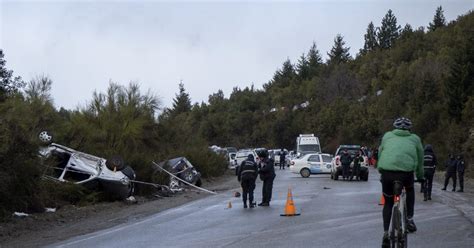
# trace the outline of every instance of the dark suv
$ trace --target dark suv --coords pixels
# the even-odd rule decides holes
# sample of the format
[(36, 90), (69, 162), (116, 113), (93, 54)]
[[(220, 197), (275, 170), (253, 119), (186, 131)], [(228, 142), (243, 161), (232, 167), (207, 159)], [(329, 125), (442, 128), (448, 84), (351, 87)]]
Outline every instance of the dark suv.
[[(363, 157), (363, 162), (361, 162), (360, 167), (359, 176), (361, 180), (366, 181), (368, 180), (369, 171), (368, 168), (368, 159), (367, 155), (362, 152), (360, 148), (361, 148), (360, 145), (340, 145), (338, 148), (332, 161), (331, 179), (336, 180), (338, 180), (338, 176), (342, 175), (342, 168), (340, 160), (340, 156), (345, 149), (347, 150), (353, 160), (357, 153), (361, 152), (361, 156)], [(349, 175), (352, 175), (353, 163), (354, 162), (351, 162)]]

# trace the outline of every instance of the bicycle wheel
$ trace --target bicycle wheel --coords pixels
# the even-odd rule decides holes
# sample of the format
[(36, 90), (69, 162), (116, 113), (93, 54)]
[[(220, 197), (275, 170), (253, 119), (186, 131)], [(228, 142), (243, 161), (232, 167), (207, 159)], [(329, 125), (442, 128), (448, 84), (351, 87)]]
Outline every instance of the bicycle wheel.
[(399, 247), (400, 244), (399, 243), (401, 231), (401, 218), (400, 220), (401, 215), (399, 210), (397, 206), (398, 206), (398, 204), (394, 205), (394, 206), (392, 210), (391, 222), (391, 231), (390, 233), (391, 247)]
[(400, 247), (403, 248), (407, 248), (408, 239), (408, 235), (407, 224), (408, 223), (407, 210), (405, 197), (403, 197), (402, 204), (402, 215), (401, 217), (403, 218), (402, 225), (400, 229), (401, 234), (400, 237)]

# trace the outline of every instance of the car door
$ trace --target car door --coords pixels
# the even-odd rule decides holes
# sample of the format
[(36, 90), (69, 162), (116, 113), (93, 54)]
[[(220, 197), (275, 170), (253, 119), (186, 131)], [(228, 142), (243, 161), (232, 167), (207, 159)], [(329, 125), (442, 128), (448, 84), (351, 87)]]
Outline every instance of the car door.
[(332, 164), (332, 160), (333, 160), (332, 156), (323, 154), (321, 155), (322, 159), (322, 166), (321, 168), (322, 172), (326, 172), (329, 173), (331, 172)]
[(316, 154), (314, 155), (310, 155), (308, 158), (308, 165), (310, 169), (311, 173), (320, 173), (321, 171), (321, 160), (320, 155)]

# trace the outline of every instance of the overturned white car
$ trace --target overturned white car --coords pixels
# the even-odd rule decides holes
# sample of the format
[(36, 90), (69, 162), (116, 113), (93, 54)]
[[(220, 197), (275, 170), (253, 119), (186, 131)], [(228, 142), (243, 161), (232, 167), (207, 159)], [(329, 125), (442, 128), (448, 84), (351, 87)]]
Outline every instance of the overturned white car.
[(134, 186), (133, 181), (136, 176), (134, 171), (130, 166), (126, 166), (124, 162), (120, 157), (116, 156), (108, 160), (92, 155), (77, 151), (71, 148), (57, 144), (53, 143), (40, 149), (40, 155), (45, 159), (51, 160), (54, 162), (46, 163), (46, 168), (49, 173), (45, 175), (47, 178), (63, 182), (70, 182), (83, 185), (89, 188), (99, 188), (111, 194), (114, 198), (121, 199), (125, 199), (131, 197), (134, 192)]

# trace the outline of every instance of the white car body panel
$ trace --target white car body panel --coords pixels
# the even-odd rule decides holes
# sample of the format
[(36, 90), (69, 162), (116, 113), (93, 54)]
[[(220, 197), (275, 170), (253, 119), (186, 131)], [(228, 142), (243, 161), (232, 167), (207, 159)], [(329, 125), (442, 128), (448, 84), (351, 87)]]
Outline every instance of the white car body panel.
[(292, 159), (290, 163), (290, 171), (299, 175), (301, 171), (306, 168), (313, 174), (327, 174), (331, 173), (332, 164), (331, 163), (332, 159), (332, 155), (329, 154), (314, 153), (310, 154), (307, 154), (299, 158)]

